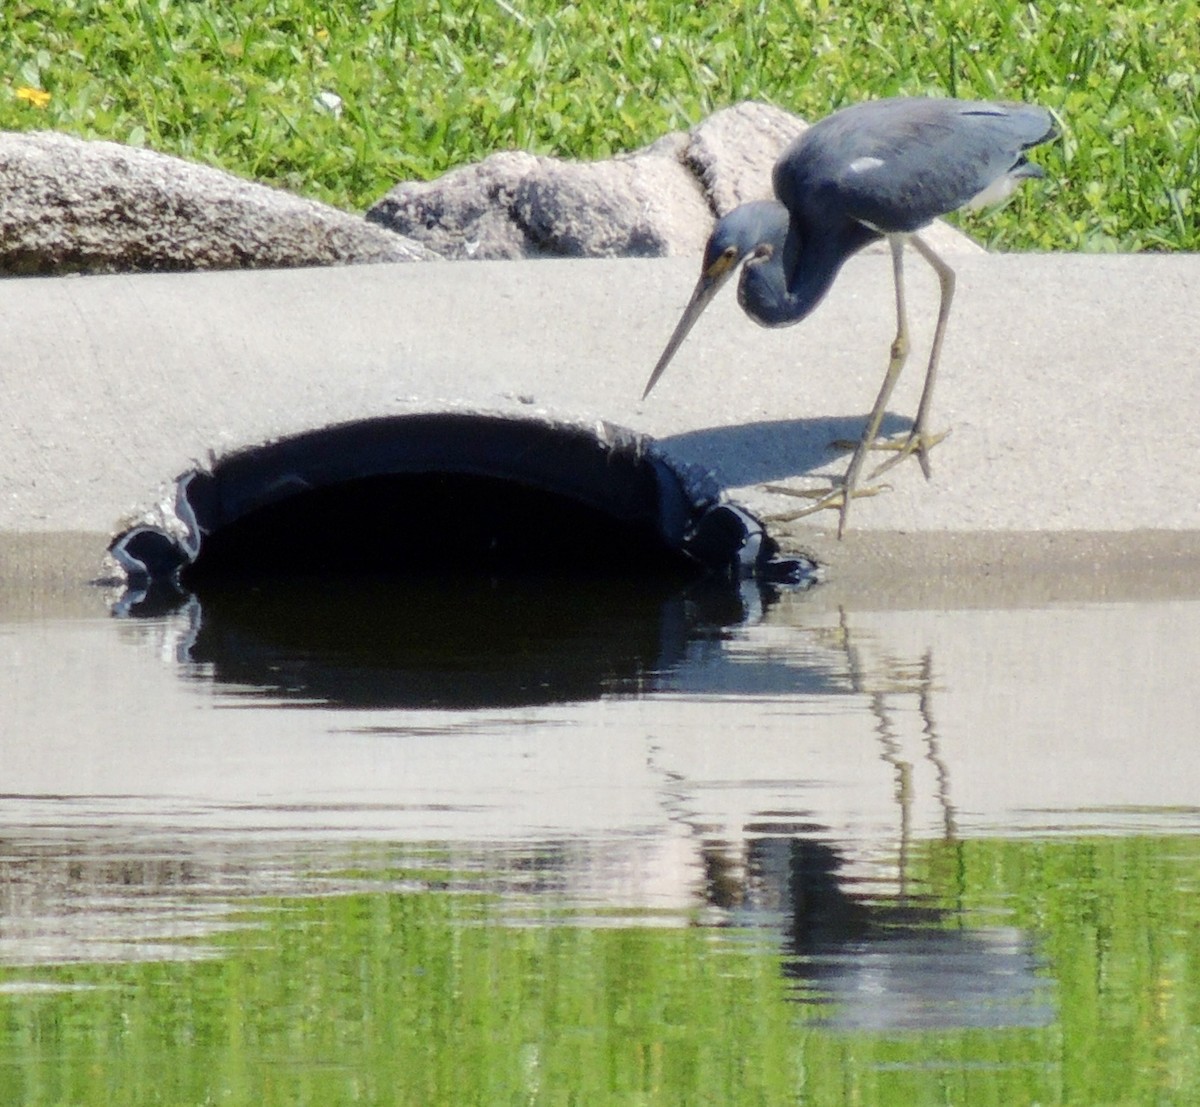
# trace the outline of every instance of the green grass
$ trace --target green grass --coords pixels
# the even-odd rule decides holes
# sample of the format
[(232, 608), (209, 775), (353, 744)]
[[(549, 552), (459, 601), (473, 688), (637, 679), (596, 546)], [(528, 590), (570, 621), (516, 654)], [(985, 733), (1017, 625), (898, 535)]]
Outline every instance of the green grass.
[[(1200, 250), (1195, 183), (1200, 179), (1200, 0), (1034, 3), (967, 0), (804, 0), (633, 0), (565, 6), (558, 0), (271, 0), (6, 0), (0, 7), (0, 128), (23, 130), (50, 128), (141, 145), (214, 165), (350, 209), (366, 208), (400, 179), (427, 178), (505, 148), (595, 159), (635, 148), (743, 98), (758, 98), (813, 119), (854, 100), (892, 94), (942, 94), (1036, 100), (1060, 112), (1067, 130), (1060, 144), (1038, 155), (1051, 175), (1001, 212), (962, 220), (969, 230), (999, 248), (1088, 250)], [(316, 103), (323, 91), (342, 97), (340, 116)]]

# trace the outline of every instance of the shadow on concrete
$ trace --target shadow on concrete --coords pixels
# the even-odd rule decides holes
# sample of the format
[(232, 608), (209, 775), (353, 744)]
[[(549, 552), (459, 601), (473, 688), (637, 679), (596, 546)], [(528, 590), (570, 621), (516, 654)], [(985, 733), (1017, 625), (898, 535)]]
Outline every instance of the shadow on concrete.
[[(789, 478), (812, 472), (837, 459), (840, 452), (831, 445), (837, 440), (856, 441), (862, 434), (865, 417), (847, 416), (758, 422), (700, 429), (657, 439), (664, 453), (698, 461), (718, 471), (723, 484), (733, 487)], [(913, 426), (910, 418), (886, 412), (881, 427), (881, 436), (903, 434)]]

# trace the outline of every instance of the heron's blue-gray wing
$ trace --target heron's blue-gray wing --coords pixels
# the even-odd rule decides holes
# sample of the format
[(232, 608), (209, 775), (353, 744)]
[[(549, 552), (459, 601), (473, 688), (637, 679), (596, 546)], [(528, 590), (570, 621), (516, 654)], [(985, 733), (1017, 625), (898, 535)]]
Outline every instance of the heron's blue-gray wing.
[(937, 217), (961, 207), (1012, 179), (1041, 174), (1025, 160), (1024, 151), (1054, 136), (1056, 131), (1051, 113), (1035, 105), (914, 98), (901, 98), (861, 103), (830, 115), (806, 131), (788, 148), (775, 167), (774, 183), (780, 200), (807, 224), (825, 227), (851, 218), (885, 233), (915, 231)]

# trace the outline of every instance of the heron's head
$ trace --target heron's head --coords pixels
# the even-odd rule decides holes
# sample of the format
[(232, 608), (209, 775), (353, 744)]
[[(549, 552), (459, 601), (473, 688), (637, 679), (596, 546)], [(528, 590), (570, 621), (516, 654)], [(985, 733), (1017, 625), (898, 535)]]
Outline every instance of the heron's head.
[(776, 201), (756, 201), (736, 207), (718, 221), (706, 244), (699, 280), (678, 324), (656, 366), (644, 391), (643, 399), (648, 395), (696, 321), (720, 289), (744, 261), (751, 264), (768, 260), (781, 249), (787, 233), (788, 211)]

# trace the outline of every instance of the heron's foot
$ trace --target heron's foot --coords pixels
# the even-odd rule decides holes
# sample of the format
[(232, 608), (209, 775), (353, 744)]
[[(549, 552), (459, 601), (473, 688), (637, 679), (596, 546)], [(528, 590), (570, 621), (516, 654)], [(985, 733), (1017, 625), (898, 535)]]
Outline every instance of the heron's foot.
[(802, 489), (779, 485), (763, 485), (764, 490), (772, 493), (813, 500), (814, 502), (796, 511), (772, 514), (763, 517), (763, 522), (790, 522), (822, 510), (838, 510), (841, 514), (840, 534), (850, 499), (872, 497), (891, 489), (888, 485), (856, 487), (847, 495), (847, 489), (840, 484), (830, 488), (816, 488)]
[[(931, 477), (931, 470), (928, 459), (928, 452), (949, 435), (949, 430), (933, 435), (914, 431), (906, 435), (889, 438), (880, 438), (870, 443), (868, 449), (894, 452), (894, 456), (889, 458), (878, 466), (869, 474), (868, 479), (872, 481), (910, 455), (916, 454), (926, 480)], [(842, 439), (836, 440), (831, 444), (832, 448), (850, 451), (857, 449), (861, 443)]]
[(873, 444), (873, 448), (891, 450), (895, 451), (894, 455), (879, 465), (869, 474), (868, 479), (873, 480), (909, 456), (915, 454), (926, 479), (930, 479), (929, 451), (951, 433), (947, 430), (936, 434), (931, 434), (915, 431), (903, 438), (883, 440)]

